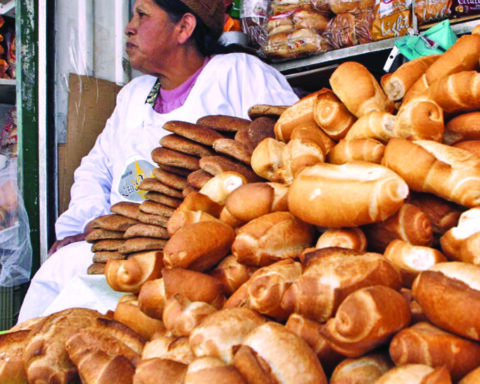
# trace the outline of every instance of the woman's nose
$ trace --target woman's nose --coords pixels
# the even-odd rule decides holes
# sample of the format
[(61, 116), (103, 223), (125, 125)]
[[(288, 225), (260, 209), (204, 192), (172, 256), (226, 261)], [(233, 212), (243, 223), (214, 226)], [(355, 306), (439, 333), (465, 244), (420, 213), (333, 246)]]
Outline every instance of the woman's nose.
[(130, 20), (130, 21), (127, 25), (125, 29), (125, 33), (127, 36), (131, 36), (135, 33), (135, 29), (133, 25), (132, 20)]

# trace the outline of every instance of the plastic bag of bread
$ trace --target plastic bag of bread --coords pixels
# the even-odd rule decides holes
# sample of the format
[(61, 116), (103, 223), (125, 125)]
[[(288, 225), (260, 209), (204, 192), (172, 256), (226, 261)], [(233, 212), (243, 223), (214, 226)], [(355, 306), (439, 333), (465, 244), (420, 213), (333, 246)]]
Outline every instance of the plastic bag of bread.
[(356, 14), (350, 13), (344, 13), (336, 15), (333, 19), (331, 19), (323, 36), (334, 49), (342, 48), (362, 44), (367, 43), (372, 41), (371, 32), (374, 16), (372, 12), (361, 12)]
[(324, 13), (328, 13), (328, 0), (271, 0), (270, 5), (270, 9), (271, 15), (277, 15), (298, 9), (313, 9)]
[(443, 20), (449, 17), (451, 10), (452, 0), (419, 0), (415, 2), (414, 8), (414, 12), (417, 18), (418, 24), (421, 25), (426, 24), (432, 22)]
[(243, 0), (241, 5), (240, 16), (242, 27), (242, 31), (248, 35), (250, 44), (254, 49), (258, 49), (266, 43), (267, 35), (266, 24), (268, 20), (268, 12), (269, 0)]
[(374, 19), (372, 26), (372, 36), (373, 40), (378, 40), (400, 36), (406, 35), (408, 33), (408, 29), (412, 27), (411, 0), (402, 0), (386, 2), (378, 0), (375, 2)]
[(371, 11), (375, 4), (376, 0), (328, 0), (330, 10), (335, 14), (350, 13), (357, 13), (367, 11)]

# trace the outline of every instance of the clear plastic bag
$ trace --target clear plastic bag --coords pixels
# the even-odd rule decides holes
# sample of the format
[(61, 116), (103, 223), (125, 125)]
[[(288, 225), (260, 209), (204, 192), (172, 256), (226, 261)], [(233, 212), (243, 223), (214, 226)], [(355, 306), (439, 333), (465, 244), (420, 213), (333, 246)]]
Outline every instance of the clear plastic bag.
[(30, 241), (30, 234), (28, 217), (20, 194), (17, 185), (17, 159), (8, 157), (2, 154), (0, 156), (0, 287), (12, 287), (20, 285), (29, 281), (30, 277), (32, 262), (32, 249)]
[(240, 13), (240, 17), (242, 25), (242, 31), (248, 35), (250, 44), (254, 49), (258, 49), (266, 43), (267, 37), (266, 25), (268, 18), (269, 0), (243, 0), (242, 3)]

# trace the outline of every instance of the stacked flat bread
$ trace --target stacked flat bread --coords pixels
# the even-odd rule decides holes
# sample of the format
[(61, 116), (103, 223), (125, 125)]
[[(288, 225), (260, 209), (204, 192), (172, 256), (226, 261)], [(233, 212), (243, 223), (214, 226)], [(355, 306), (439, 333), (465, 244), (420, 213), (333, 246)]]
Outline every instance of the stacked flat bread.
[[(120, 260), (107, 260), (105, 270), (108, 283), (116, 291), (125, 292), (112, 318), (143, 338), (144, 344), (133, 353), (112, 343), (111, 350), (103, 347), (116, 322), (82, 317), (63, 347), (53, 335), (53, 324), (69, 323), (59, 313), (39, 330), (27, 324), (0, 336), (0, 352), (12, 347), (0, 360), (0, 377), (5, 370), (13, 377), (41, 380), (39, 370), (33, 370), (33, 347), (40, 338), (44, 346), (55, 345), (55, 357), (68, 355), (71, 362), (60, 361), (44, 372), (78, 372), (85, 382), (121, 382), (116, 373), (135, 383), (191, 383), (219, 382), (244, 383), (478, 383), (480, 373), (480, 159), (469, 144), (462, 148), (458, 143), (479, 140), (474, 114), (480, 111), (479, 83), (480, 34), (462, 36), (448, 52), (431, 58), (409, 62), (379, 81), (360, 63), (345, 62), (331, 76), (331, 89), (318, 90), (289, 107), (255, 106), (250, 110), (251, 123), (222, 116), (203, 117), (192, 129), (197, 132), (217, 132), (208, 144), (200, 142), (209, 153), (187, 154), (196, 160), (184, 166), (182, 184), (168, 185), (181, 193), (172, 209), (148, 212), (164, 219), (167, 236), (159, 249), (124, 254), (125, 243), (119, 245)], [(112, 207), (112, 217), (100, 218), (93, 246), (108, 240), (107, 236), (132, 233), (133, 238), (153, 238), (139, 215), (140, 205), (123, 204)], [(165, 173), (181, 167), (170, 153), (157, 150), (159, 168), (154, 177), (168, 186)], [(238, 168), (222, 169), (217, 155), (243, 165), (257, 176), (252, 179)], [(138, 348), (139, 344), (119, 325), (114, 337)], [(106, 225), (116, 215), (129, 219), (128, 228)], [(180, 121), (167, 124), (175, 135), (189, 131)], [(177, 136), (165, 140), (171, 152)], [(227, 121), (231, 131), (217, 124)], [(42, 359), (36, 365), (47, 365)]]

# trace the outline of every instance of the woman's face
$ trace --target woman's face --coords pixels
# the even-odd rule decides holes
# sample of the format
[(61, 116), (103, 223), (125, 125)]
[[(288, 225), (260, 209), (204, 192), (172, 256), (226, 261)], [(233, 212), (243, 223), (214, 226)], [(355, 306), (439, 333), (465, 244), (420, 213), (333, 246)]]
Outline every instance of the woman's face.
[(162, 73), (163, 69), (174, 63), (174, 53), (177, 47), (176, 41), (174, 33), (175, 25), (170, 19), (167, 13), (162, 9), (152, 0), (135, 0), (133, 15), (125, 31), (128, 38), (127, 40), (126, 49), (132, 68), (147, 74), (158, 75)]

